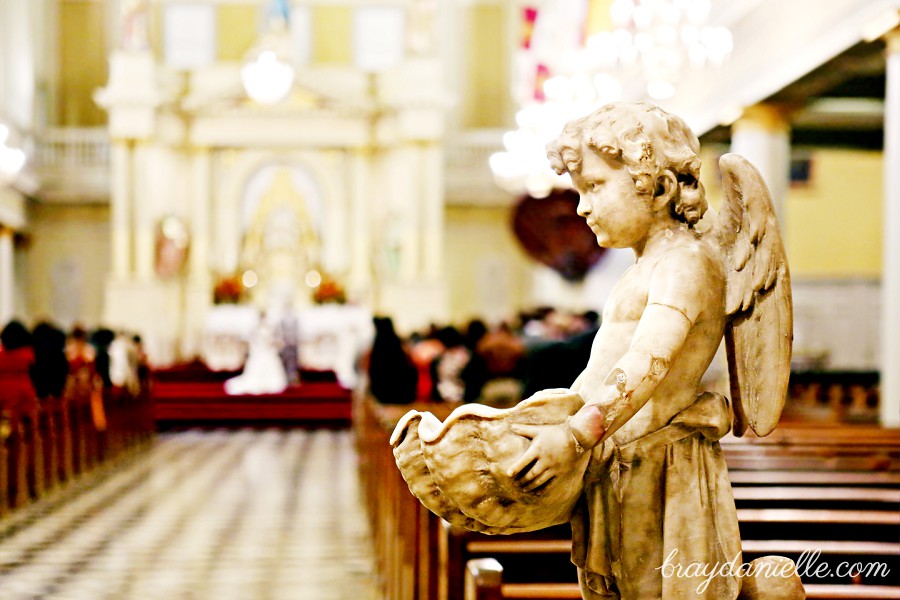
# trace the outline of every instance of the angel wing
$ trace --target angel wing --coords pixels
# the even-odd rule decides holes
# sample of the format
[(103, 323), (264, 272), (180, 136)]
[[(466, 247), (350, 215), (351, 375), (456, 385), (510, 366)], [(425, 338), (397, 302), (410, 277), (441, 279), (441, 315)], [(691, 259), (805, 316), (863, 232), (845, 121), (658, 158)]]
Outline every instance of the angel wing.
[(790, 368), (793, 334), (791, 286), (786, 257), (769, 191), (758, 171), (744, 158), (735, 154), (725, 154), (719, 161), (725, 195), (722, 208), (710, 233), (723, 250), (726, 267), (726, 313), (728, 317), (725, 335), (734, 418), (733, 431), (736, 436), (743, 436), (748, 424), (758, 436), (768, 435), (775, 427), (780, 417), (786, 398)]

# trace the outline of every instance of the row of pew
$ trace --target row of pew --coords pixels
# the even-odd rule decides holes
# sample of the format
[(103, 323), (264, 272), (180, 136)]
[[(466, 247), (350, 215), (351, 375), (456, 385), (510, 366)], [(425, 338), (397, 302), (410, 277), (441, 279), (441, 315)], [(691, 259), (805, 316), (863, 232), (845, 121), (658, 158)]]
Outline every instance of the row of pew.
[(880, 373), (876, 371), (829, 371), (812, 370), (808, 371), (791, 371), (788, 397), (782, 421), (849, 423), (878, 423), (880, 396)]
[[(797, 561), (807, 551), (805, 565), (814, 562), (819, 574), (829, 570), (831, 577), (816, 577), (815, 569), (806, 567), (801, 574), (809, 599), (900, 598), (900, 431), (868, 426), (806, 426), (795, 424), (781, 427), (766, 438), (727, 436), (722, 442), (738, 510), (745, 563), (765, 555), (782, 555)], [(430, 410), (443, 419), (454, 407), (450, 405), (404, 406), (381, 405), (371, 398), (359, 398), (356, 423), (362, 478), (370, 513), (384, 595), (392, 600), (475, 600), (580, 598), (575, 567), (570, 563), (571, 533), (568, 524), (528, 534), (492, 536), (457, 529), (431, 514), (410, 493), (395, 464), (388, 438), (397, 420), (409, 409)], [(837, 569), (845, 564), (860, 567), (847, 576), (837, 577)]]
[(62, 396), (38, 398), (33, 395), (0, 396), (0, 517), (50, 493), (63, 483), (71, 480), (103, 463), (149, 443), (153, 436), (154, 426), (148, 385), (144, 382), (133, 388), (98, 388), (86, 367), (69, 375)]

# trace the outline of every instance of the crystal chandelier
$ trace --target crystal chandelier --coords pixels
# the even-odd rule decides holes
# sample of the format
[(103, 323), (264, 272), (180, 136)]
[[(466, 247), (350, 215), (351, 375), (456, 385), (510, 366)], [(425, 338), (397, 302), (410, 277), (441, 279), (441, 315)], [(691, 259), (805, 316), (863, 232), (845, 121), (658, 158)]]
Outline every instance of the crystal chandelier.
[(733, 48), (731, 32), (725, 27), (707, 25), (711, 5), (710, 0), (615, 0), (610, 9), (614, 30), (596, 34), (588, 39), (586, 47), (590, 55), (597, 57), (601, 67), (612, 68), (627, 72), (637, 68), (645, 81), (647, 95), (655, 99), (665, 99), (674, 95), (677, 81), (687, 68), (698, 69), (723, 65)]
[[(584, 26), (585, 15), (577, 10), (574, 0), (544, 2), (541, 8), (526, 8), (523, 15), (528, 35), (517, 58), (525, 83), (517, 86), (516, 93), (521, 107), (516, 116), (517, 129), (503, 135), (504, 150), (490, 156), (490, 165), (496, 184), (511, 193), (545, 197), (555, 188), (571, 186), (566, 176), (558, 176), (550, 169), (546, 159), (545, 145), (558, 134), (567, 121), (584, 115), (609, 102), (646, 97), (661, 100), (674, 96), (678, 80), (687, 70), (720, 66), (732, 51), (732, 37), (728, 28), (707, 26), (711, 5), (710, 0), (613, 0), (610, 5), (611, 29), (587, 36), (583, 44), (564, 46), (559, 40), (585, 39), (576, 29)], [(635, 89), (624, 87), (622, 82), (637, 80), (644, 84), (635, 97)], [(540, 37), (541, 19), (551, 24), (545, 28), (557, 35)]]
[(520, 109), (515, 116), (518, 129), (506, 132), (503, 136), (504, 151), (498, 152), (490, 156), (489, 162), (495, 180), (500, 187), (516, 194), (526, 194), (539, 198), (547, 197), (554, 188), (572, 187), (568, 174), (558, 175), (551, 169), (546, 158), (546, 144), (559, 134), (566, 122), (584, 115), (598, 106), (621, 99), (622, 87), (618, 80), (606, 73), (599, 73), (592, 76), (581, 74), (570, 77), (560, 75), (548, 79), (542, 84), (543, 101), (530, 103)]

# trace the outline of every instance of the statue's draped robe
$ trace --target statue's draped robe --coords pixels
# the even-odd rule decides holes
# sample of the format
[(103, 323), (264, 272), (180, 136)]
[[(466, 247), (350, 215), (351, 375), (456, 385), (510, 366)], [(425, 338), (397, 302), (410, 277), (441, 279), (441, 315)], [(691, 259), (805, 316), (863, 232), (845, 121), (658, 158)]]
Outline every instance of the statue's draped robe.
[[(583, 588), (586, 584), (598, 597), (675, 600), (696, 598), (712, 600), (735, 599), (741, 586), (737, 573), (742, 561), (738, 521), (726, 465), (718, 441), (730, 429), (730, 412), (726, 398), (706, 392), (695, 403), (675, 416), (666, 427), (620, 446), (610, 439), (596, 448), (586, 475), (584, 493), (572, 521), (573, 539), (573, 562), (580, 568)], [(730, 571), (724, 564), (733, 561), (733, 573), (712, 579), (701, 594), (698, 589), (712, 570)], [(662, 568), (669, 556), (668, 567)]]

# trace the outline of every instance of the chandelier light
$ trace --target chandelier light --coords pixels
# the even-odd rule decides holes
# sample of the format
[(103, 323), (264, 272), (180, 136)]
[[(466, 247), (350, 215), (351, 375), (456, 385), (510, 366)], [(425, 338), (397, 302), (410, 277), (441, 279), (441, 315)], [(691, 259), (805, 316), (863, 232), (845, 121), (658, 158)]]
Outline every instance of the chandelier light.
[(257, 43), (247, 54), (241, 72), (243, 87), (250, 98), (262, 104), (274, 104), (283, 100), (290, 94), (295, 76), (295, 70), (290, 60), (290, 37), (288, 29), (289, 9), (287, 3), (283, 1), (273, 1), (270, 7), (266, 30)]
[[(555, 188), (572, 187), (567, 175), (558, 176), (550, 168), (546, 158), (545, 145), (558, 134), (567, 121), (584, 115), (607, 103), (624, 99), (635, 90), (623, 86), (623, 81), (643, 81), (643, 91), (639, 96), (662, 100), (675, 95), (678, 81), (688, 70), (721, 66), (732, 52), (732, 36), (727, 28), (708, 25), (711, 0), (613, 0), (610, 6), (612, 29), (581, 37), (587, 16), (577, 10), (578, 2), (544, 2), (539, 8), (529, 7), (523, 13), (524, 37), (517, 60), (519, 79), (515, 92), (521, 108), (516, 115), (517, 130), (506, 132), (503, 138), (504, 150), (491, 155), (489, 162), (496, 184), (511, 193), (545, 197)], [(573, 49), (572, 39), (583, 39), (584, 43)]]
[(584, 115), (600, 105), (621, 99), (622, 90), (621, 82), (606, 73), (599, 73), (592, 78), (583, 74), (571, 77), (556, 76), (546, 80), (542, 87), (544, 101), (530, 103), (519, 110), (516, 115), (517, 129), (506, 132), (503, 136), (504, 150), (491, 155), (489, 161), (495, 180), (500, 187), (516, 194), (526, 194), (539, 198), (547, 197), (554, 188), (572, 187), (568, 174), (558, 175), (551, 169), (546, 158), (546, 144), (558, 135), (566, 122)]
[(241, 74), (243, 85), (249, 97), (257, 102), (264, 104), (273, 104), (279, 102), (288, 96), (292, 88), (295, 72), (290, 63), (283, 60), (273, 50), (264, 50), (242, 67)]
[(707, 25), (711, 6), (710, 0), (615, 0), (610, 9), (614, 30), (596, 34), (588, 39), (586, 46), (590, 55), (597, 57), (602, 67), (619, 69), (626, 72), (637, 68), (645, 81), (647, 94), (653, 99), (665, 99), (674, 95), (677, 81), (687, 68), (698, 69), (722, 65), (731, 53), (733, 45), (731, 32), (725, 27)]

